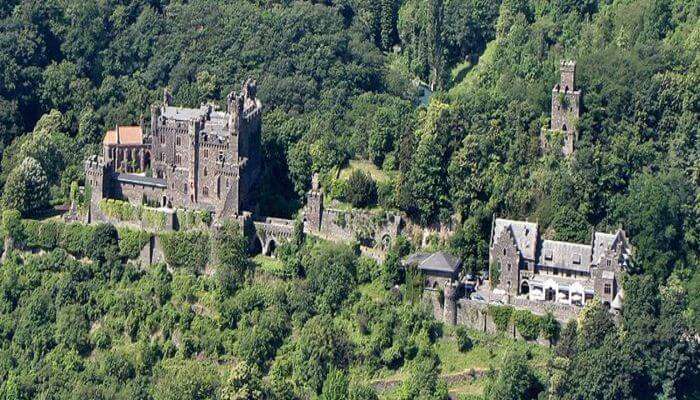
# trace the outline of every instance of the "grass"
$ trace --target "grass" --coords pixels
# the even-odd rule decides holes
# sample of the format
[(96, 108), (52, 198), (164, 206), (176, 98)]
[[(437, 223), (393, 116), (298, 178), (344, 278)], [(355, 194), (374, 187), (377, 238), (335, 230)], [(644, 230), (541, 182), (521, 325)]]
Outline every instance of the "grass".
[(282, 262), (278, 259), (260, 254), (252, 258), (252, 260), (256, 265), (259, 270), (266, 272), (273, 275), (283, 270), (284, 266)]
[(490, 68), (493, 61), (497, 45), (495, 40), (488, 43), (484, 52), (480, 57), (478, 63), (473, 66), (474, 67), (463, 66), (464, 63), (459, 65), (452, 71), (453, 77), (453, 86), (449, 91), (447, 96), (451, 99), (456, 99), (469, 93), (469, 88), (478, 83), (479, 77), (482, 74)]
[(360, 170), (368, 174), (377, 182), (385, 182), (390, 180), (391, 178), (390, 174), (382, 170), (371, 162), (364, 160), (350, 160), (347, 166), (339, 172), (339, 179), (347, 180), (353, 171)]
[[(434, 350), (440, 359), (441, 375), (454, 375), (470, 371), (482, 371), (499, 368), (501, 361), (505, 355), (515, 351), (520, 352), (527, 352), (531, 355), (530, 362), (535, 370), (541, 370), (550, 356), (550, 349), (546, 347), (520, 340), (516, 340), (500, 335), (488, 335), (479, 331), (468, 330), (469, 334), (473, 341), (474, 345), (470, 351), (462, 352), (458, 350), (456, 340), (453, 335), (454, 327), (445, 326), (444, 335), (434, 344)], [(478, 378), (455, 383), (449, 387), (450, 394), (459, 399), (477, 399), (481, 398), (487, 378)], [(378, 374), (381, 380), (386, 381), (405, 380), (409, 375), (408, 367), (409, 363), (396, 371), (385, 370)], [(390, 400), (396, 397), (396, 388), (380, 394), (380, 399)]]

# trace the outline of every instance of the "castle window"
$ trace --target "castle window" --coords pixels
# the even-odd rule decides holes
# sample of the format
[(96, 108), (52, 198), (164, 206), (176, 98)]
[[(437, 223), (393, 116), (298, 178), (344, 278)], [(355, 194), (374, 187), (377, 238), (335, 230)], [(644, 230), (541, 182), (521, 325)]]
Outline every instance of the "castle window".
[(181, 156), (182, 155), (177, 154), (175, 157), (175, 162), (178, 166), (179, 165), (182, 163)]
[(574, 254), (573, 257), (573, 263), (576, 264), (581, 264), (581, 255), (579, 254)]
[(510, 263), (508, 265), (507, 263), (507, 268), (508, 272), (510, 272), (512, 267)]
[(181, 138), (182, 137), (178, 136), (176, 138), (176, 145), (179, 146), (181, 145)]
[(208, 149), (204, 149), (203, 152), (203, 158), (208, 158)]
[(228, 178), (226, 180), (226, 188), (229, 189), (230, 187), (230, 182)]
[(160, 160), (161, 162), (165, 162), (165, 154), (166, 153), (162, 152), (160, 154)]
[(224, 162), (224, 155), (223, 151), (220, 151), (218, 155), (218, 161), (220, 162)]
[(204, 197), (208, 197), (209, 196), (209, 192), (208, 187), (204, 186), (202, 192)]
[(607, 282), (604, 286), (604, 294), (608, 295), (611, 294), (611, 285), (608, 283)]
[(611, 265), (611, 260), (609, 259), (607, 261), (606, 259), (606, 264), (609, 268)]
[(205, 178), (208, 174), (207, 168), (205, 167), (204, 167), (203, 171), (203, 175)]
[(188, 190), (188, 189), (186, 182), (183, 186), (183, 193), (186, 194), (187, 194)]
[(503, 248), (503, 254), (505, 257), (506, 253), (507, 253), (506, 248)]

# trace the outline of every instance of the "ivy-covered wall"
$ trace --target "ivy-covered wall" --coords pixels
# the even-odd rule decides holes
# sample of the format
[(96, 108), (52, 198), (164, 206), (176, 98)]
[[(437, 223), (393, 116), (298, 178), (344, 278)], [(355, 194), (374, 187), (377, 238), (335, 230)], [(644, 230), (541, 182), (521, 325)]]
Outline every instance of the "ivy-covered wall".
[(203, 271), (209, 261), (211, 249), (208, 231), (183, 231), (181, 232), (169, 232), (159, 235), (159, 237), (166, 262), (174, 269), (184, 269), (196, 274)]

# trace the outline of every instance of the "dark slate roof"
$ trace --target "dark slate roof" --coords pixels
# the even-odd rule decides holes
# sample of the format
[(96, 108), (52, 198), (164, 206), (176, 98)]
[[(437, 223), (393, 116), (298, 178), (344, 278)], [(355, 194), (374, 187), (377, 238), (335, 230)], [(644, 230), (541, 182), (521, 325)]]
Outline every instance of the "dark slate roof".
[(502, 231), (510, 227), (512, 231), (518, 248), (524, 258), (531, 260), (535, 260), (536, 250), (538, 235), (537, 236), (538, 224), (531, 222), (510, 220), (497, 218), (494, 225), (493, 240), (497, 240), (500, 236)]
[(554, 267), (577, 271), (589, 272), (592, 255), (591, 245), (549, 240), (542, 241), (541, 249), (537, 263), (542, 266)]
[(424, 259), (418, 266), (419, 269), (426, 271), (432, 271), (454, 273), (461, 267), (461, 259), (445, 252), (439, 251)]
[(133, 174), (120, 173), (116, 175), (116, 180), (123, 183), (128, 183), (146, 186), (149, 186), (163, 188), (167, 188), (167, 185), (164, 179), (162, 179)]

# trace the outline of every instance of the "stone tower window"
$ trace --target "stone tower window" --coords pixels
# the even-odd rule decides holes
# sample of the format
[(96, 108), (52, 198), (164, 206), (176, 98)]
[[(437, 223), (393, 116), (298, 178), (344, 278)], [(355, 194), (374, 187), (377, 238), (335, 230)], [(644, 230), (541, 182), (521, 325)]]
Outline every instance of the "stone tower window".
[(179, 146), (181, 145), (181, 137), (177, 136), (176, 139), (176, 145)]
[(506, 248), (503, 248), (503, 255), (505, 256), (507, 253)]
[(208, 172), (207, 167), (204, 167), (203, 171), (203, 175), (205, 178), (208, 174)]
[(166, 134), (162, 133), (160, 135), (160, 143), (163, 144), (164, 144), (166, 140), (165, 139), (165, 135)]
[(611, 285), (608, 283), (607, 282), (604, 286), (604, 294), (606, 294), (606, 295), (611, 293)]
[(203, 149), (203, 158), (208, 158), (208, 149)]
[(204, 197), (208, 197), (209, 196), (209, 192), (208, 187), (204, 186), (202, 192)]

